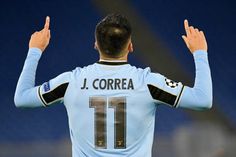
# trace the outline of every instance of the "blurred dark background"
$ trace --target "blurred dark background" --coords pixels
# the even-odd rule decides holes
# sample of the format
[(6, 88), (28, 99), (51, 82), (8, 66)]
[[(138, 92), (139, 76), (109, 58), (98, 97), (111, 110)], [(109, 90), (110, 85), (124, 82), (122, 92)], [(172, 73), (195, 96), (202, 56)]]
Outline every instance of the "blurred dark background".
[(231, 157), (235, 156), (236, 140), (236, 105), (234, 99), (236, 92), (235, 54), (236, 16), (235, 1), (231, 0), (219, 1), (212, 1), (200, 0), (196, 1), (158, 0), (118, 0), (114, 1), (108, 0), (24, 0), (20, 1), (14, 0), (1, 0), (0, 7), (0, 76), (1, 80), (0, 97), (0, 157), (60, 157), (70, 156), (71, 152), (66, 111), (62, 103), (48, 108), (26, 109), (16, 109), (13, 100), (15, 87), (28, 51), (28, 42), (32, 32), (42, 29), (46, 15), (51, 16), (51, 41), (39, 63), (36, 84), (40, 84), (58, 75), (63, 72), (71, 70), (78, 66), (82, 67), (98, 61), (98, 53), (93, 49), (95, 25), (108, 13), (117, 12), (124, 14), (129, 18), (133, 26), (133, 41), (135, 52), (130, 55), (129, 62), (134, 65), (141, 67), (150, 66), (154, 72), (159, 72), (171, 79), (182, 82), (187, 85), (192, 86), (194, 80), (195, 72), (193, 59), (181, 38), (184, 33), (183, 20), (188, 19), (191, 25), (198, 27), (204, 31), (207, 38), (209, 50), (209, 60), (212, 74), (214, 93), (213, 109), (201, 112), (178, 109), (174, 109), (164, 106), (158, 108), (156, 116), (156, 130), (152, 156), (173, 157)]

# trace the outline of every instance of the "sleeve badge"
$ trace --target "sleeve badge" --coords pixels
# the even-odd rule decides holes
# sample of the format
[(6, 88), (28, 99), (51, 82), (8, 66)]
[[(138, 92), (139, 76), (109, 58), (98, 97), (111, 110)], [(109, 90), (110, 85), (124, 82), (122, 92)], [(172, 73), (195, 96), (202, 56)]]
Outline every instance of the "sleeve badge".
[(171, 88), (176, 88), (178, 85), (178, 83), (166, 78), (165, 79), (166, 85)]

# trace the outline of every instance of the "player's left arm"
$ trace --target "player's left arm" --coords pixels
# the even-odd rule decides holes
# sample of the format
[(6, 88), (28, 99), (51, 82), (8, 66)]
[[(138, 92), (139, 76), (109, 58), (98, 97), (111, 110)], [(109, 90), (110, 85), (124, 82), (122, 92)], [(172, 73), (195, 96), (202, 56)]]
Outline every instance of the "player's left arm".
[(47, 17), (45, 23), (44, 28), (40, 31), (35, 32), (31, 37), (29, 44), (29, 49), (27, 57), (25, 61), (24, 66), (18, 81), (15, 93), (14, 100), (16, 107), (35, 107), (48, 106), (59, 101), (63, 100), (64, 95), (68, 86), (71, 74), (71, 72), (67, 72), (62, 74), (51, 80), (39, 86), (35, 86), (35, 78), (37, 66), (43, 52), (49, 43), (50, 38), (49, 21), (49, 17)]
[(18, 81), (15, 93), (14, 100), (16, 107), (31, 107), (29, 108), (38, 107), (42, 107), (42, 106), (46, 107), (56, 103), (59, 102), (63, 101), (64, 96), (68, 87), (71, 77), (72, 72), (65, 72), (50, 80), (46, 82), (41, 85), (35, 86), (35, 78), (38, 62), (42, 53), (40, 49), (36, 48), (30, 48), (28, 52), (27, 58), (26, 58), (24, 66)]

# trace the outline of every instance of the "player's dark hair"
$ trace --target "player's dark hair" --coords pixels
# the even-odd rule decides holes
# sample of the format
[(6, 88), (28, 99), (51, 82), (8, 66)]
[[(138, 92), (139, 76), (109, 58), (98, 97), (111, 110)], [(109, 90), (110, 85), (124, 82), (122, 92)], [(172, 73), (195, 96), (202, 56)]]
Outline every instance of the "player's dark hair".
[(113, 14), (110, 14), (107, 16), (97, 24), (95, 33), (96, 37), (97, 43), (101, 52), (102, 54), (103, 52), (106, 56), (113, 57), (119, 57), (122, 53), (123, 48), (124, 48), (128, 41), (131, 36), (131, 26), (129, 22), (126, 17), (120, 14), (115, 14), (117, 13)]

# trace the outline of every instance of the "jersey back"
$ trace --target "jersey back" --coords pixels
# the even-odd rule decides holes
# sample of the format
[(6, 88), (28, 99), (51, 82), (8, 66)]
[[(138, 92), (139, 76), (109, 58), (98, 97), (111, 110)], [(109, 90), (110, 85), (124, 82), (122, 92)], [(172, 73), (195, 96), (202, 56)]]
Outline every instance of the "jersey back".
[[(55, 95), (63, 100), (67, 111), (69, 122), (70, 134), (72, 142), (72, 151), (73, 157), (116, 157), (120, 156), (137, 157), (151, 157), (155, 119), (155, 115), (157, 104), (164, 103), (174, 106), (178, 105), (178, 100), (183, 84), (171, 82), (161, 75), (155, 73), (151, 73), (149, 68), (143, 69), (132, 66), (126, 63), (107, 63), (95, 63), (83, 68), (77, 68), (71, 72), (65, 73), (42, 85), (39, 92), (43, 102), (47, 105), (54, 103)], [(54, 93), (54, 99), (52, 94), (49, 93)]]
[(72, 147), (73, 157), (114, 157), (118, 156), (135, 157), (151, 157), (151, 153), (154, 130), (155, 112), (158, 104), (166, 104), (173, 107), (181, 107), (199, 110), (212, 108), (212, 84), (210, 70), (206, 51), (199, 50), (193, 53), (196, 69), (196, 76), (193, 88), (172, 81), (157, 73), (152, 73), (149, 68), (141, 69), (130, 65), (126, 62), (115, 62), (101, 61), (83, 68), (77, 68), (72, 71), (63, 73), (39, 86), (35, 86), (35, 75), (38, 63), (42, 54), (39, 48), (30, 48), (20, 77), (17, 84), (14, 100), (17, 107), (35, 107), (48, 106), (60, 102), (64, 102), (68, 115), (70, 132), (72, 143)]

